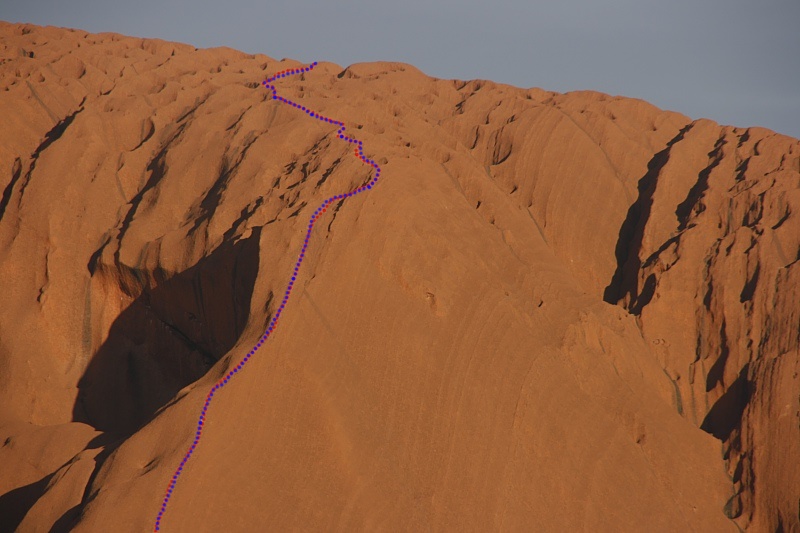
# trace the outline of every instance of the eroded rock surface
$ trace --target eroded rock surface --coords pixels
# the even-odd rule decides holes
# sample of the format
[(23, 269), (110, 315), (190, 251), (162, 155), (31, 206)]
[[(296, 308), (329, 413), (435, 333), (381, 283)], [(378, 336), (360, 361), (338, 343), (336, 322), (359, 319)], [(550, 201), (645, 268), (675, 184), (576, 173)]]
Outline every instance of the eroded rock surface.
[[(761, 129), (728, 127), (659, 110), (645, 102), (591, 92), (555, 93), (478, 81), (436, 80), (403, 63), (370, 63), (343, 67), (323, 62), (310, 74), (278, 81), (281, 93), (346, 124), (383, 168), (379, 185), (330, 209), (317, 228), (280, 327), (241, 374), (214, 401), (200, 446), (180, 481), (163, 524), (164, 531), (342, 530), (379, 530), (794, 531), (800, 529), (800, 260), (800, 141)], [(370, 175), (332, 128), (271, 100), (259, 81), (297, 62), (147, 39), (0, 23), (0, 274), (4, 305), (0, 306), (0, 530), (150, 531), (168, 481), (189, 443), (206, 391), (260, 336), (282, 297), (311, 213), (322, 200), (364, 183)]]

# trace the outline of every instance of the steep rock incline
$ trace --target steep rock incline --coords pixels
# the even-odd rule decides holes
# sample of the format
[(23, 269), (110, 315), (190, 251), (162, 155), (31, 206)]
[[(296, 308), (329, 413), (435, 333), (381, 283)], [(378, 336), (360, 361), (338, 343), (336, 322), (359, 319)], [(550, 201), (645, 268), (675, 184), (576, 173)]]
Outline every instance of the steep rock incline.
[[(733, 129), (659, 110), (644, 102), (587, 92), (558, 94), (479, 81), (433, 80), (407, 64), (377, 63), (343, 67), (323, 62), (310, 75), (280, 81), (282, 94), (346, 123), (384, 169), (380, 185), (335, 207), (319, 225), (280, 327), (243, 373), (215, 400), (202, 442), (171, 501), (164, 531), (284, 529), (415, 529), (512, 530), (527, 529), (736, 531), (736, 523), (760, 531), (797, 528), (796, 466), (789, 461), (797, 446), (797, 216), (797, 141), (764, 131)], [(108, 34), (0, 23), (0, 110), (11, 127), (0, 130), (0, 274), (7, 302), (0, 310), (1, 530), (150, 530), (166, 483), (185, 449), (207, 390), (261, 333), (274, 312), (315, 204), (366, 181), (368, 173), (331, 129), (269, 99), (259, 81), (297, 62)]]
[(617, 273), (607, 293), (636, 315), (646, 340), (656, 345), (656, 354), (680, 392), (682, 411), (687, 418), (724, 442), (724, 452), (737, 492), (728, 512), (744, 526), (751, 524), (764, 531), (790, 530), (797, 525), (800, 496), (800, 469), (795, 459), (800, 451), (800, 257), (800, 142), (760, 129), (721, 128), (709, 121), (696, 121), (664, 153), (626, 222), (630, 230)]

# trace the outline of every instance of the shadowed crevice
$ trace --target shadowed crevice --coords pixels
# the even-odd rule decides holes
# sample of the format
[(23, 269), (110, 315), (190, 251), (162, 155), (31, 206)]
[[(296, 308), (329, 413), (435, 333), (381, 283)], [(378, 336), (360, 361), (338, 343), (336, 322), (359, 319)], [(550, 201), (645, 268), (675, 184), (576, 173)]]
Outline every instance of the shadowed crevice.
[(758, 283), (760, 274), (761, 263), (757, 263), (753, 275), (746, 281), (740, 294), (740, 303), (752, 300), (754, 296)]
[(205, 194), (200, 204), (200, 215), (197, 216), (192, 227), (189, 231), (190, 234), (198, 230), (202, 224), (209, 221), (213, 217), (221, 202), (223, 195), (226, 190), (231, 179), (245, 158), (249, 150), (254, 144), (259, 137), (251, 133), (245, 140), (244, 144), (232, 163), (231, 163), (227, 153), (223, 158), (217, 179), (211, 187)]
[(731, 384), (726, 391), (713, 405), (701, 424), (701, 429), (722, 441), (726, 441), (734, 430), (739, 426), (744, 412), (753, 394), (753, 385), (747, 378), (749, 363), (743, 367), (738, 376)]
[(675, 214), (679, 222), (679, 231), (686, 229), (694, 211), (697, 215), (705, 209), (701, 201), (708, 187), (708, 182), (710, 174), (720, 163), (724, 157), (723, 148), (727, 143), (724, 132), (716, 142), (712, 150), (707, 154), (710, 160), (707, 166), (698, 175), (698, 179), (690, 189), (685, 199), (676, 207)]
[[(150, 176), (145, 184), (130, 201), (130, 207), (120, 225), (118, 235), (116, 240), (121, 243), (144, 199), (145, 194), (154, 189), (162, 180), (167, 170), (166, 157), (168, 151), (171, 145), (183, 132), (183, 126), (180, 126), (172, 138), (167, 141), (158, 153), (149, 163), (146, 169)], [(120, 245), (114, 253), (115, 262), (119, 265), (120, 259)], [(101, 248), (93, 257), (95, 260), (100, 257)], [(92, 273), (94, 266), (90, 260), (89, 268)]]
[(41, 153), (56, 141), (61, 138), (64, 133), (74, 120), (79, 113), (83, 111), (84, 107), (80, 107), (75, 111), (56, 124), (52, 129), (47, 132), (43, 141), (37, 148), (32, 155), (32, 159), (37, 160)]
[(644, 283), (641, 290), (634, 297), (629, 306), (629, 312), (635, 315), (639, 315), (644, 307), (649, 304), (653, 297), (657, 286), (657, 279), (655, 274), (651, 273), (647, 278)]
[(252, 293), (258, 271), (261, 228), (254, 228), (251, 237), (236, 242), (226, 241), (209, 255), (187, 270), (170, 276), (161, 271), (143, 272), (124, 265), (98, 265), (93, 277), (102, 278), (97, 287), (110, 286), (108, 298), (131, 289), (123, 280), (135, 277), (143, 282), (135, 299), (115, 320), (106, 339), (94, 354), (78, 384), (78, 395), (73, 408), (73, 420), (87, 423), (100, 430), (117, 435), (129, 435), (145, 423), (182, 388), (198, 379), (236, 344), (248, 320)]
[[(17, 202), (21, 201), (22, 196), (35, 168), (38, 159), (44, 151), (56, 141), (61, 138), (66, 130), (72, 123), (76, 117), (85, 108), (81, 107), (56, 124), (53, 128), (46, 133), (43, 140), (31, 155), (31, 161), (19, 188), (19, 198)], [(2, 219), (12, 196), (14, 188), (22, 176), (21, 160), (17, 158), (14, 163), (12, 178), (10, 182), (6, 187), (0, 200), (0, 220)]]
[(67, 533), (71, 531), (77, 522), (82, 508), (81, 504), (78, 504), (66, 511), (53, 525), (49, 531), (49, 533)]
[(0, 532), (5, 533), (10, 533), (15, 531), (33, 505), (40, 499), (45, 492), (48, 484), (55, 474), (52, 473), (35, 482), (9, 491), (4, 494), (0, 495)]
[(2, 196), (0, 199), (0, 220), (2, 220), (14, 189), (22, 174), (22, 167), (20, 158), (16, 158), (12, 170), (12, 176), (10, 181), (4, 189)]
[(727, 326), (725, 321), (723, 321), (720, 330), (720, 353), (716, 360), (709, 370), (706, 379), (706, 393), (714, 389), (718, 383), (722, 383), (726, 364), (730, 354), (730, 350), (727, 335)]
[(649, 219), (658, 177), (660, 173), (669, 160), (671, 150), (674, 145), (684, 139), (685, 135), (691, 130), (694, 124), (688, 124), (680, 130), (674, 138), (668, 142), (665, 148), (654, 155), (648, 164), (648, 171), (639, 181), (637, 185), (638, 195), (636, 200), (630, 207), (620, 228), (615, 253), (617, 266), (611, 280), (605, 289), (603, 298), (605, 302), (616, 304), (628, 295), (628, 304), (638, 295), (638, 275), (641, 264), (639, 256), (645, 227)]

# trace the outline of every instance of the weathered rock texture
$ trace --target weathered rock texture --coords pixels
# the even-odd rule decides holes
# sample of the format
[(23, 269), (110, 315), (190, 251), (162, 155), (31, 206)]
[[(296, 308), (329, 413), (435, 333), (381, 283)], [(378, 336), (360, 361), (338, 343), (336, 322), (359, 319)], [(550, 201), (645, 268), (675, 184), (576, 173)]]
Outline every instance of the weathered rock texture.
[[(213, 404), (202, 442), (176, 488), (163, 531), (409, 530), (462, 531), (800, 531), (800, 141), (761, 129), (733, 128), (660, 110), (644, 102), (589, 92), (562, 94), (496, 84), (432, 79), (407, 64), (380, 63), (340, 66), (324, 62), (310, 74), (277, 82), (284, 94), (347, 124), (384, 168), (380, 185), (329, 210), (318, 228), (278, 331)], [(12, 531), (150, 531), (168, 480), (192, 437), (199, 409), (210, 384), (242, 357), (264, 329), (284, 291), (310, 215), (323, 198), (354, 188), (370, 175), (332, 128), (271, 100), (259, 84), (265, 76), (298, 63), (224, 49), (198, 50), (185, 44), (0, 23), (0, 287), (0, 529)]]

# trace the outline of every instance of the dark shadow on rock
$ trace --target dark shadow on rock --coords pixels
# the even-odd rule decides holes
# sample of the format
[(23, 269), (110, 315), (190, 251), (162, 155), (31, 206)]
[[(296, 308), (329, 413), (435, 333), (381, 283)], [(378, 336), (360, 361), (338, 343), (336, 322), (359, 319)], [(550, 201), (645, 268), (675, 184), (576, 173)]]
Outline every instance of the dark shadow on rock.
[(72, 530), (76, 523), (83, 505), (78, 504), (67, 511), (55, 522), (49, 531), (49, 533), (67, 533)]
[(706, 392), (713, 390), (718, 383), (722, 383), (725, 369), (730, 353), (730, 349), (728, 345), (727, 330), (727, 325), (724, 319), (720, 329), (720, 353), (716, 360), (710, 368), (707, 374), (706, 383)]
[(104, 277), (105, 286), (114, 286), (114, 290), (108, 289), (108, 297), (117, 297), (122, 292), (130, 292), (131, 280), (141, 280), (137, 298), (114, 321), (106, 339), (94, 354), (78, 384), (79, 391), (73, 410), (73, 419), (117, 436), (130, 435), (145, 423), (182, 388), (200, 378), (217, 360), (234, 346), (248, 321), (251, 297), (258, 270), (260, 229), (255, 229), (250, 237), (236, 242), (227, 241), (188, 270), (169, 276), (160, 271), (142, 272), (123, 265), (89, 265), (94, 276)]
[(707, 154), (709, 158), (709, 163), (698, 175), (698, 179), (689, 190), (685, 199), (676, 208), (675, 214), (679, 222), (679, 232), (687, 228), (691, 219), (693, 210), (699, 213), (703, 211), (705, 207), (701, 202), (704, 195), (709, 186), (708, 183), (711, 172), (720, 164), (724, 156), (723, 148), (727, 143), (723, 132), (716, 142), (712, 150)]
[(124, 439), (116, 439), (110, 434), (104, 433), (94, 438), (87, 444), (86, 449), (104, 448), (94, 457), (95, 466), (87, 481), (81, 502), (68, 510), (54, 523), (50, 530), (50, 533), (65, 533), (71, 531), (78, 522), (85, 507), (89, 503), (93, 497), (92, 488), (93, 484), (103, 465), (106, 460), (124, 441)]
[(740, 294), (740, 303), (752, 300), (759, 280), (760, 270), (760, 263), (758, 263), (752, 276), (748, 279), (743, 288)]
[[(64, 133), (80, 112), (83, 111), (83, 106), (60, 121), (49, 131), (45, 135), (44, 139), (34, 151), (31, 156), (29, 166), (24, 178), (19, 188), (19, 193), (20, 197), (30, 179), (37, 162), (42, 153), (56, 141), (61, 138)], [(0, 197), (0, 219), (2, 219), (12, 195), (13, 190), (19, 181), (21, 176), (21, 162), (18, 157), (14, 165), (12, 173), (12, 179), (5, 188), (2, 197)]]
[(736, 427), (740, 424), (743, 413), (753, 394), (753, 384), (746, 378), (749, 365), (745, 365), (736, 380), (730, 385), (726, 391), (713, 405), (701, 424), (701, 429), (721, 440), (726, 441)]
[[(70, 461), (38, 481), (23, 487), (20, 487), (0, 496), (0, 533), (14, 532), (35, 503), (45, 496), (49, 484), (56, 474), (70, 464)], [(94, 458), (95, 468), (87, 481), (83, 496), (82, 501), (65, 512), (53, 525), (49, 531), (58, 533), (71, 531), (77, 522), (83, 509), (90, 499), (90, 492), (92, 484), (106, 459), (110, 456), (123, 441), (108, 434), (100, 434), (89, 442), (85, 448), (86, 450), (91, 449), (103, 448)]]
[(654, 155), (648, 164), (648, 171), (639, 181), (637, 185), (638, 193), (637, 199), (630, 207), (620, 228), (615, 249), (615, 254), (617, 266), (611, 280), (605, 289), (603, 298), (605, 302), (615, 304), (628, 295), (632, 301), (638, 295), (638, 278), (641, 261), (639, 257), (645, 227), (649, 219), (658, 177), (662, 170), (669, 160), (671, 148), (683, 139), (693, 125), (689, 124), (680, 130), (678, 134), (668, 142), (665, 148)]
[(51, 474), (38, 481), (25, 486), (14, 489), (0, 496), (0, 533), (10, 533), (14, 532), (27, 513), (36, 502), (44, 493), (47, 486), (54, 474)]
[(651, 273), (645, 281), (641, 289), (631, 302), (629, 310), (631, 314), (637, 315), (641, 314), (643, 308), (650, 303), (655, 293), (655, 290), (657, 286), (657, 279), (655, 274)]

